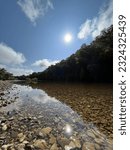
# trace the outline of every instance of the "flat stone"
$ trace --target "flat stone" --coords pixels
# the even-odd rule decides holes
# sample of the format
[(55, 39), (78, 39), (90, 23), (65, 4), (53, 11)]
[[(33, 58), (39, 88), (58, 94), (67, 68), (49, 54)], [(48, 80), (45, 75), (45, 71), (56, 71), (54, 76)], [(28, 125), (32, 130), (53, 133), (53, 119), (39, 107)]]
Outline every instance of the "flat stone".
[(23, 142), (26, 137), (27, 136), (22, 133), (19, 133), (18, 136), (19, 141), (22, 142)]
[(57, 144), (55, 142), (50, 149), (51, 150), (58, 150)]
[(19, 144), (17, 147), (18, 150), (26, 150), (24, 149), (25, 145), (26, 144), (21, 143), (23, 144)]
[(52, 130), (52, 128), (48, 127), (44, 128), (43, 127), (40, 131), (40, 134), (46, 135), (50, 134), (50, 133)]
[(94, 133), (90, 130), (88, 130), (87, 133), (88, 136), (92, 138), (96, 138)]
[(69, 139), (65, 138), (61, 138), (57, 139), (58, 144), (64, 149), (65, 146), (68, 145), (69, 145), (70, 141)]
[(2, 127), (2, 131), (6, 131), (8, 127), (7, 126), (5, 123)]
[(72, 141), (71, 141), (68, 146), (72, 149), (75, 148), (76, 148), (76, 146), (74, 142)]
[(89, 142), (85, 142), (82, 147), (82, 150), (95, 150), (95, 148), (94, 144)]
[(94, 138), (95, 142), (101, 145), (103, 145), (101, 144), (105, 141), (104, 140), (103, 138), (95, 138), (95, 140)]
[(56, 143), (56, 138), (52, 135), (50, 135), (49, 143), (52, 144)]
[(75, 147), (80, 148), (81, 148), (80, 140), (76, 139), (72, 139), (75, 146)]
[(40, 148), (42, 150), (46, 150), (44, 149), (48, 148), (47, 144), (45, 140), (36, 140), (34, 143), (34, 147), (36, 148)]

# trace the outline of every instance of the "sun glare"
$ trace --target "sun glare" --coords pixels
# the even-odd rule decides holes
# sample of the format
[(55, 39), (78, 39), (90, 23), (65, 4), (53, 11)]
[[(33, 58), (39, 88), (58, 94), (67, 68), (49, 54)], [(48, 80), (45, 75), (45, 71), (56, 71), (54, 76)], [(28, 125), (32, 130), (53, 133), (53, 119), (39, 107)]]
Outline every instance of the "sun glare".
[(71, 42), (72, 39), (72, 35), (69, 33), (67, 33), (64, 37), (64, 41), (67, 43)]

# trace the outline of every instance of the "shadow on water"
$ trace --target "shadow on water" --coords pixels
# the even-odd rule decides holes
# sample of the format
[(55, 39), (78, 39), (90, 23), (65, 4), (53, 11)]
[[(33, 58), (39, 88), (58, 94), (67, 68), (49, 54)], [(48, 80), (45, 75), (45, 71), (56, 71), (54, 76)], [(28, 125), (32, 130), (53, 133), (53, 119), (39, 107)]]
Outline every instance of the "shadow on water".
[(5, 94), (4, 98), (12, 98), (16, 99), (16, 102), (7, 106), (7, 107), (1, 109), (1, 111), (11, 111), (16, 109), (17, 110), (24, 111), (22, 112), (27, 113), (35, 115), (44, 125), (52, 127), (69, 137), (72, 136), (77, 136), (87, 142), (91, 142), (94, 143), (99, 142), (98, 144), (101, 146), (100, 149), (108, 149), (106, 148), (112, 149), (112, 145), (110, 141), (108, 140), (106, 136), (99, 132), (97, 128), (92, 124), (94, 123), (84, 123), (80, 115), (79, 115), (68, 106), (64, 104), (58, 100), (54, 97), (51, 97), (43, 90), (39, 88), (41, 87), (36, 85), (32, 87), (27, 85), (13, 84), (11, 88), (7, 93), (5, 90)]

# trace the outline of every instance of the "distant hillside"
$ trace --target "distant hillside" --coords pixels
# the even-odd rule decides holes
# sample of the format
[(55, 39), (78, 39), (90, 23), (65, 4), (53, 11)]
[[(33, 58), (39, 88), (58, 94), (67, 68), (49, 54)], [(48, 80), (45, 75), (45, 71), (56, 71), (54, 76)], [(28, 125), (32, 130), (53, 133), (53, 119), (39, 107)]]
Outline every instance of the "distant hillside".
[(112, 82), (113, 78), (113, 26), (110, 26), (107, 30), (103, 30), (100, 35), (96, 37), (94, 41), (89, 45), (83, 44), (79, 50), (74, 54), (73, 54), (65, 60), (63, 60), (59, 63), (51, 66), (44, 71), (39, 73), (34, 73), (28, 77), (33, 78), (38, 78), (38, 80), (57, 81), (76, 81), (95, 82)]

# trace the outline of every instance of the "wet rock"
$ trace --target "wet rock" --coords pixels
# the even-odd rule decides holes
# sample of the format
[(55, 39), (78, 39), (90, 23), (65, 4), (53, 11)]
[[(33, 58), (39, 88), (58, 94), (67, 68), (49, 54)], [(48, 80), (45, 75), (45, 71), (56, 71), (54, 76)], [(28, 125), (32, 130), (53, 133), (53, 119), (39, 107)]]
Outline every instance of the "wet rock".
[(25, 150), (24, 147), (25, 149), (25, 144), (21, 143), (23, 144), (18, 144), (17, 149), (20, 150)]
[(17, 132), (12, 130), (10, 133), (11, 137), (13, 138), (17, 138), (18, 133)]
[(14, 118), (12, 117), (7, 120), (11, 121), (15, 119)]
[(102, 149), (101, 148), (99, 144), (95, 143), (94, 146), (95, 144), (95, 149), (98, 150)]
[(34, 143), (34, 147), (37, 148), (41, 148), (39, 149), (44, 150), (48, 148), (46, 141), (41, 139), (42, 140), (36, 140)]
[(8, 127), (7, 126), (6, 124), (3, 124), (2, 129), (2, 131), (6, 131)]
[(96, 138), (94, 133), (90, 130), (88, 130), (87, 133), (88, 136), (94, 139), (95, 138)]
[(85, 142), (82, 147), (82, 150), (95, 150), (95, 148), (94, 144), (89, 142)]
[(94, 139), (96, 143), (102, 145), (105, 139), (104, 139), (100, 137), (101, 138), (96, 138)]
[(22, 142), (23, 142), (26, 137), (27, 136), (22, 133), (19, 133), (18, 136), (19, 141)]
[(67, 144), (68, 146), (70, 142), (70, 140), (66, 138), (58, 138), (57, 141), (57, 142), (64, 150), (64, 148)]
[(4, 140), (6, 137), (5, 136), (1, 136), (0, 139), (0, 140)]
[(25, 146), (25, 150), (34, 150), (34, 146), (32, 145), (26, 144)]
[(0, 93), (0, 96), (4, 96), (4, 93)]
[(52, 130), (52, 128), (48, 127), (44, 128), (42, 128), (39, 133), (41, 135), (48, 135)]
[[(65, 146), (65, 150), (69, 150), (70, 148), (70, 150), (75, 149), (75, 150), (80, 148), (81, 146), (79, 142), (77, 143), (73, 141), (72, 141), (69, 143), (70, 144)], [(78, 146), (78, 147), (77, 148), (77, 146)]]
[(72, 150), (81, 150), (83, 149), (77, 147), (75, 148), (69, 149)]
[(77, 139), (74, 137), (71, 138), (73, 143), (74, 143), (75, 147), (80, 148), (81, 148), (81, 144), (79, 139)]
[(55, 142), (50, 149), (51, 150), (58, 150), (57, 144)]
[(49, 143), (52, 144), (56, 143), (56, 138), (52, 135), (50, 135)]
[(8, 145), (4, 145), (0, 148), (2, 148), (2, 150), (6, 150), (14, 144), (6, 144)]

